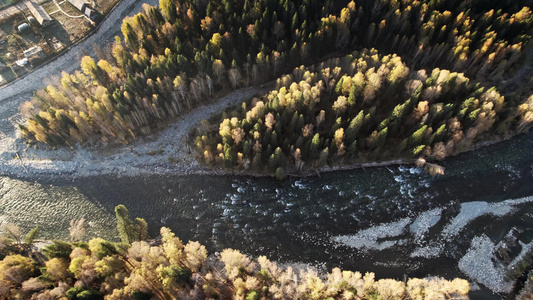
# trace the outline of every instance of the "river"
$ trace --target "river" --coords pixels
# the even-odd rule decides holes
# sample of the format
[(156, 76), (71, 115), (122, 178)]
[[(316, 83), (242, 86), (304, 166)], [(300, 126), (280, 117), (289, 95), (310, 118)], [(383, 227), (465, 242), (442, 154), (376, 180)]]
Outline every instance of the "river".
[[(319, 177), (293, 178), (280, 182), (273, 179), (230, 176), (160, 176), (116, 177), (107, 175), (70, 180), (49, 178), (27, 179), (0, 177), (0, 222), (11, 222), (19, 225), (26, 231), (37, 225), (41, 225), (41, 238), (68, 238), (69, 221), (86, 217), (87, 239), (96, 236), (117, 240), (113, 208), (119, 204), (126, 204), (132, 216), (145, 218), (148, 222), (151, 236), (156, 237), (161, 226), (169, 227), (184, 240), (198, 240), (212, 251), (220, 251), (230, 246), (252, 255), (265, 255), (280, 262), (305, 263), (327, 270), (337, 266), (345, 269), (375, 272), (378, 278), (389, 277), (403, 279), (404, 275), (420, 277), (431, 275), (449, 278), (459, 277), (468, 278), (464, 270), (487, 270), (473, 281), (472, 299), (498, 299), (502, 297), (489, 291), (491, 270), (491, 258), (482, 256), (472, 241), (485, 245), (497, 244), (512, 234), (524, 245), (533, 240), (533, 169), (533, 133), (516, 137), (511, 140), (445, 160), (446, 176), (432, 177), (416, 169), (403, 166), (361, 169), (323, 174)], [(64, 56), (26, 78), (1, 89), (0, 130), (7, 136), (13, 135), (11, 118), (20, 102), (28, 97), (27, 92), (42, 86), (41, 79), (66, 68), (73, 58)], [(138, 8), (131, 7), (123, 0), (125, 10), (118, 9), (100, 30), (113, 35), (119, 30), (113, 21)], [(94, 39), (105, 40), (97, 33), (78, 47), (89, 47)], [(469, 266), (471, 256), (476, 256), (478, 265)], [(77, 53), (78, 45), (68, 53)], [(516, 256), (517, 248), (510, 252)]]
[[(532, 155), (533, 137), (532, 133), (448, 159), (442, 164), (447, 168), (444, 176), (432, 177), (417, 169), (404, 166), (370, 168), (326, 173), (320, 177), (292, 178), (279, 182), (273, 179), (230, 176), (155, 176), (125, 177), (103, 176), (68, 180), (46, 179), (32, 180), (0, 177), (0, 220), (18, 224), (26, 230), (41, 225), (43, 238), (67, 238), (70, 219), (87, 218), (87, 238), (97, 235), (116, 240), (113, 208), (119, 204), (126, 204), (132, 216), (145, 218), (148, 222), (151, 236), (157, 236), (159, 227), (167, 226), (184, 240), (198, 240), (212, 251), (219, 251), (231, 247), (252, 255), (265, 255), (280, 262), (305, 263), (327, 269), (338, 266), (346, 269), (375, 272), (377, 276), (403, 279), (403, 275), (421, 277), (432, 275), (448, 278), (467, 277), (459, 265), (468, 265), (467, 257), (481, 253), (473, 251), (472, 239), (496, 244), (511, 232), (526, 245), (533, 237), (533, 196)], [(482, 277), (474, 287), (473, 298), (500, 297), (487, 291), (484, 285), (491, 285)], [(472, 268), (483, 270), (486, 261)]]

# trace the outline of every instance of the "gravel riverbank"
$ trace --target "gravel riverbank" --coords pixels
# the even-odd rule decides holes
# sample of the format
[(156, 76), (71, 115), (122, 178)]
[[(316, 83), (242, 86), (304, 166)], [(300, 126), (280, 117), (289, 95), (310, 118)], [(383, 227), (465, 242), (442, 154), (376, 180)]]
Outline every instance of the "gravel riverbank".
[(240, 103), (254, 96), (267, 92), (271, 87), (260, 88), (250, 87), (237, 90), (219, 99), (215, 102), (195, 109), (186, 114), (179, 117), (174, 123), (151, 138), (143, 138), (128, 146), (123, 146), (96, 148), (84, 148), (79, 146), (75, 148), (62, 148), (54, 150), (47, 150), (26, 146), (16, 133), (14, 137), (4, 137), (0, 142), (0, 174), (18, 177), (58, 176), (79, 177), (107, 174), (115, 174), (119, 176), (133, 176), (143, 174), (186, 174), (217, 173), (215, 171), (202, 166), (194, 159), (192, 151), (187, 143), (187, 135), (201, 120), (206, 119), (230, 106)]

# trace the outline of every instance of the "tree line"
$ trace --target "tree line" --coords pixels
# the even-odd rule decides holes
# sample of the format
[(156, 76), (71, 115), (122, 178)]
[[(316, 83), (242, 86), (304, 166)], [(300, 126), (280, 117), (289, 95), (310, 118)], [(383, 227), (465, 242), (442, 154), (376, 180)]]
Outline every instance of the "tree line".
[(335, 267), (329, 274), (321, 274), (312, 269), (283, 267), (263, 256), (253, 258), (232, 249), (225, 249), (219, 254), (209, 255), (205, 247), (198, 242), (190, 241), (185, 243), (167, 228), (161, 228), (159, 242), (146, 242), (147, 236), (143, 234), (145, 227), (133, 225), (144, 223), (142, 219), (131, 220), (128, 211), (122, 204), (116, 207), (117, 225), (122, 242), (110, 242), (97, 237), (84, 242), (84, 235), (79, 235), (84, 221), (78, 220), (71, 224), (71, 241), (55, 240), (41, 250), (30, 247), (37, 234), (36, 230), (31, 231), (23, 242), (20, 238), (20, 231), (12, 224), (4, 224), (0, 252), (0, 299), (30, 299), (34, 300), (65, 299), (73, 300), (106, 299), (128, 300), (143, 299), (306, 299), (467, 299), (470, 288), (469, 283), (462, 279), (446, 280), (441, 278), (421, 279), (413, 278), (402, 281), (391, 279), (376, 279), (374, 273), (347, 272)]

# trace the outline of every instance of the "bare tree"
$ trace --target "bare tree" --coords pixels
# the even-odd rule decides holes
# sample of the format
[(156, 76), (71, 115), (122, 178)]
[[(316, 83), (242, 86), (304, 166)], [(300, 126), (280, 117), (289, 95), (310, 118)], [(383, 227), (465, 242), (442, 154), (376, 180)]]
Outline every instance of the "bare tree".
[(325, 111), (323, 110), (321, 110), (319, 114), (319, 115), (316, 116), (317, 132), (319, 131), (319, 127), (321, 123), (325, 120)]
[(236, 68), (231, 68), (228, 72), (229, 79), (233, 89), (235, 89), (240, 85), (241, 77), (242, 79), (240, 71)]
[(1, 226), (6, 236), (15, 240), (16, 244), (20, 246), (22, 242), (21, 240), (22, 236), (22, 232), (20, 228), (16, 224), (10, 223), (5, 223)]
[(82, 219), (72, 219), (70, 222), (69, 233), (71, 242), (76, 242), (81, 240), (82, 239), (86, 232), (84, 225), (85, 223), (85, 218), (80, 218)]

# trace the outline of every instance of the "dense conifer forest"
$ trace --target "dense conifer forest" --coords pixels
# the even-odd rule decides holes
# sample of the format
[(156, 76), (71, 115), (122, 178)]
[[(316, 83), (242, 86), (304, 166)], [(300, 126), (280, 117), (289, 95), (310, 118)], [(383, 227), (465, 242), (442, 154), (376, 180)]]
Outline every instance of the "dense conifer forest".
[(220, 123), (218, 132), (196, 136), (196, 142), (207, 164), (222, 164), (227, 167), (234, 167), (279, 173), (288, 168), (301, 170), (306, 167), (321, 167), (331, 163), (365, 162), (400, 157), (425, 157), (440, 161), (450, 154), (467, 149), (499, 119), (505, 100), (494, 87), (486, 88), (473, 84), (462, 74), (439, 69), (410, 71), (397, 55), (380, 56), (375, 50), (365, 51), (340, 58), (332, 59), (309, 68), (296, 68), (293, 73), (280, 78), (275, 89), (261, 99), (256, 98), (234, 111)]
[(70, 230), (71, 241), (56, 240), (39, 250), (31, 246), (38, 235), (38, 227), (24, 236), (16, 225), (7, 223), (3, 224), (0, 240), (0, 299), (30, 299), (34, 300), (65, 299), (73, 300), (106, 299), (128, 300), (141, 299), (354, 299), (466, 299), (470, 288), (469, 283), (462, 279), (447, 280), (440, 278), (420, 279), (414, 278), (403, 281), (388, 279), (376, 279), (374, 274), (346, 271), (335, 268), (326, 275), (307, 267), (281, 266), (265, 257), (253, 258), (232, 249), (209, 255), (205, 247), (197, 242), (191, 241), (184, 243), (167, 228), (161, 228), (159, 240), (146, 242), (146, 222), (142, 219), (130, 220), (128, 211), (122, 204), (115, 208), (117, 219), (117, 227), (122, 242), (112, 242), (97, 238), (84, 242), (84, 219), (72, 220)]
[[(479, 117), (493, 123), (488, 130), (500, 136), (514, 134), (527, 128), (533, 118), (530, 87), (532, 55), (530, 41), (532, 26), (531, 1), (441, 1), (385, 0), (331, 1), (247, 0), (205, 1), (161, 0), (158, 7), (144, 6), (144, 11), (124, 20), (121, 28), (124, 38), (119, 38), (107, 49), (96, 51), (98, 61), (88, 56), (81, 60), (81, 71), (63, 74), (20, 108), (29, 122), (20, 125), (22, 133), (30, 140), (56, 145), (107, 143), (128, 143), (143, 135), (150, 134), (185, 111), (216, 98), (218, 92), (266, 82), (297, 67), (321, 62), (330, 57), (344, 57), (355, 50), (364, 53), (375, 47), (379, 52), (378, 57), (400, 56), (404, 64), (398, 80), (416, 80), (415, 71), (425, 72), (430, 80), (435, 80), (433, 70), (443, 69), (441, 80), (449, 73), (458, 78), (468, 78), (468, 91), (478, 85), (486, 91), (493, 85), (504, 98), (504, 104), (489, 109), (498, 116), (486, 115), (482, 103), (464, 95), (441, 94), (442, 83), (422, 82), (430, 88), (420, 99), (411, 99), (406, 110), (418, 109), (421, 114), (427, 108), (439, 109), (433, 102), (446, 104), (446, 97), (461, 99), (454, 109), (465, 106), (466, 124), (447, 124), (446, 134), (472, 127)], [(400, 104), (385, 98), (397, 88), (382, 87), (385, 74), (375, 67), (372, 71), (361, 69), (365, 74), (363, 92), (365, 116), (373, 111), (378, 119), (385, 120), (384, 110)], [(369, 122), (357, 137), (361, 149), (372, 150), (379, 146), (392, 149), (399, 138), (405, 138), (412, 126), (398, 130), (389, 124), (373, 127)], [(432, 153), (436, 144), (424, 139), (431, 152), (415, 141), (403, 143), (409, 154)], [(322, 134), (322, 143), (331, 138), (339, 127), (330, 121), (332, 109), (323, 109), (328, 120), (319, 131), (329, 131), (329, 138)], [(440, 129), (432, 121), (421, 125), (419, 135), (432, 135)], [(333, 114), (346, 114), (345, 119), (357, 116), (358, 105), (351, 105)], [(350, 90), (334, 89), (338, 96), (349, 98)], [(322, 64), (330, 69), (333, 79), (339, 80), (334, 73), (337, 66)], [(367, 139), (375, 130), (377, 139)], [(329, 88), (330, 82), (322, 82), (324, 88)], [(345, 142), (347, 153), (352, 143)], [(396, 129), (404, 135), (394, 136)]]
[(323, 34), (318, 32), (321, 26), (321, 16), (329, 14), (334, 9), (331, 0), (321, 7), (322, 1), (313, 0), (297, 1), (181, 1), (161, 0), (158, 7), (144, 6), (143, 12), (124, 20), (121, 28), (125, 39), (117, 38), (109, 51), (97, 51), (99, 62), (86, 55), (81, 61), (81, 70), (71, 74), (64, 73), (51, 85), (37, 92), (31, 101), (23, 105), (22, 111), (28, 118), (28, 123), (21, 126), (22, 132), (30, 139), (49, 144), (60, 145), (85, 144), (100, 141), (107, 143), (127, 143), (141, 135), (146, 135), (181, 113), (209, 100), (219, 90), (263, 83), (301, 63), (315, 60), (331, 51), (320, 47)]
[[(471, 149), (477, 142), (501, 139), (528, 129), (533, 119), (533, 95), (530, 86), (532, 49), (530, 44), (532, 15), (529, 7), (505, 2), (493, 3), (478, 1), (455, 3), (451, 1), (394, 1), (351, 2), (336, 16), (323, 17), (320, 33), (332, 28), (332, 34), (323, 38), (323, 44), (332, 46), (331, 53), (341, 53), (354, 48), (358, 51), (307, 67), (302, 66), (278, 79), (275, 90), (223, 115), (211, 128), (207, 123), (199, 127), (195, 141), (199, 151), (199, 158), (209, 165), (268, 172), (282, 178), (287, 170), (315, 169), (319, 167), (396, 159), (417, 159), (422, 166), (427, 161), (441, 160), (450, 155)], [(439, 165), (427, 164), (426, 168), (433, 173), (443, 173)], [(375, 47), (368, 51), (363, 46)]]

